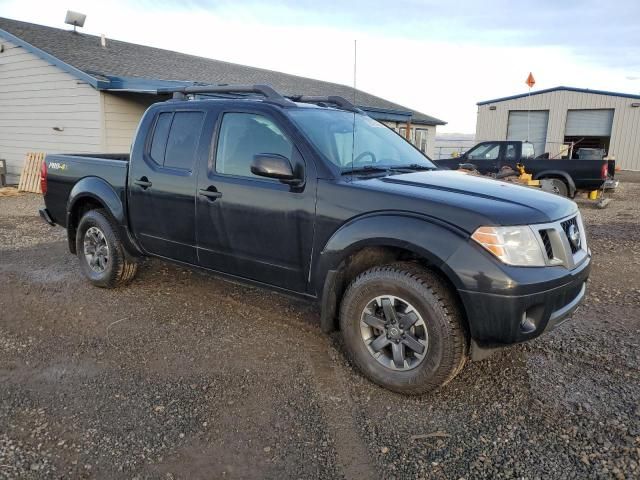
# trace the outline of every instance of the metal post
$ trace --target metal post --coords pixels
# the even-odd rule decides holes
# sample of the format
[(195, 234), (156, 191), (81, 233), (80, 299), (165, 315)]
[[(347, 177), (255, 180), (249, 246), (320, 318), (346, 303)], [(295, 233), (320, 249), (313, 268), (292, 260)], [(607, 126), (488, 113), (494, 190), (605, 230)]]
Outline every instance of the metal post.
[(0, 159), (0, 187), (2, 187), (6, 186), (6, 160), (2, 159)]
[(529, 87), (528, 98), (528, 102), (527, 123), (527, 142), (530, 142), (530, 121), (531, 101), (531, 87)]

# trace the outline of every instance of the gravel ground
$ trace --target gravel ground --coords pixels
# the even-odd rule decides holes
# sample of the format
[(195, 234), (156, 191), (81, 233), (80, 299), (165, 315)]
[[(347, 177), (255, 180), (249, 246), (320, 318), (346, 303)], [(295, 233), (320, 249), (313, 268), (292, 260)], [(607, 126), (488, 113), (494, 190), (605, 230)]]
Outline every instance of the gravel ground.
[(146, 261), (135, 281), (127, 288), (109, 291), (91, 287), (81, 276), (76, 260), (67, 253), (63, 229), (47, 227), (37, 216), (39, 196), (0, 197), (0, 478), (466, 478), (640, 478), (640, 210), (638, 177), (629, 175), (605, 211), (580, 201), (595, 259), (588, 298), (570, 323), (530, 343), (505, 349), (484, 362), (471, 363), (445, 388), (423, 397), (404, 397), (373, 386), (344, 360), (339, 335), (328, 337), (320, 333), (318, 313), (310, 306), (292, 299), (153, 260)]

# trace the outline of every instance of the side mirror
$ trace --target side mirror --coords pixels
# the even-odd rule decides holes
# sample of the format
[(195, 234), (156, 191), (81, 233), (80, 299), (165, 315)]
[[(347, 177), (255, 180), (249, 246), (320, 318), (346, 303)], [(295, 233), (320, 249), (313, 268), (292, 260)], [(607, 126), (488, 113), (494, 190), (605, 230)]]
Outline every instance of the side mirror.
[(300, 182), (300, 179), (296, 178), (292, 169), (289, 159), (279, 154), (258, 154), (254, 156), (250, 169), (253, 174), (258, 176), (277, 179), (285, 183), (295, 184)]

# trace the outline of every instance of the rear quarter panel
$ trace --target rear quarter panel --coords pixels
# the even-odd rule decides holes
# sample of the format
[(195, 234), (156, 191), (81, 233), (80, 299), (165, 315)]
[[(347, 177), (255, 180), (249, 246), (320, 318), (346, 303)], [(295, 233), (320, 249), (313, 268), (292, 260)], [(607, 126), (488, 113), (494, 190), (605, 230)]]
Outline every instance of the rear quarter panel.
[[(55, 222), (66, 228), (67, 213), (74, 188), (80, 180), (91, 177), (98, 178), (109, 184), (122, 204), (125, 205), (125, 190), (128, 166), (127, 156), (118, 156), (124, 159), (117, 160), (112, 156), (97, 157), (77, 155), (47, 155), (45, 162), (47, 166), (47, 192), (44, 196), (45, 204)], [(98, 192), (80, 192), (84, 188), (76, 189), (74, 196), (85, 193), (98, 195)]]

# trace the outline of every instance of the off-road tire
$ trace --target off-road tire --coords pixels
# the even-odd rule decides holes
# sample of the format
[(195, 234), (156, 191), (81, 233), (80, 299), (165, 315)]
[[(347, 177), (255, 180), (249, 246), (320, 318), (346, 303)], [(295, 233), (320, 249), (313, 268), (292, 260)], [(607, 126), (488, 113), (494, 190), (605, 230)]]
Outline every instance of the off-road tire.
[[(468, 335), (466, 331), (462, 312), (458, 301), (445, 281), (439, 273), (411, 263), (398, 263), (371, 268), (360, 274), (352, 281), (343, 297), (340, 312), (340, 326), (348, 356), (364, 375), (377, 384), (392, 391), (407, 394), (421, 394), (435, 389), (447, 383), (457, 375), (465, 364), (468, 353)], [(404, 371), (393, 370), (379, 363), (371, 354), (367, 348), (360, 333), (360, 323), (363, 310), (372, 299), (382, 295), (393, 295), (409, 300), (425, 321), (428, 333), (428, 346), (425, 358), (416, 368)]]
[[(79, 223), (76, 235), (76, 250), (82, 272), (93, 285), (103, 288), (114, 288), (125, 285), (133, 279), (137, 271), (138, 261), (126, 251), (120, 238), (114, 221), (107, 211), (103, 209), (93, 209), (84, 214)], [(91, 268), (84, 254), (84, 243), (85, 233), (92, 227), (97, 227), (104, 236), (109, 249), (109, 258), (105, 270), (99, 273)]]

